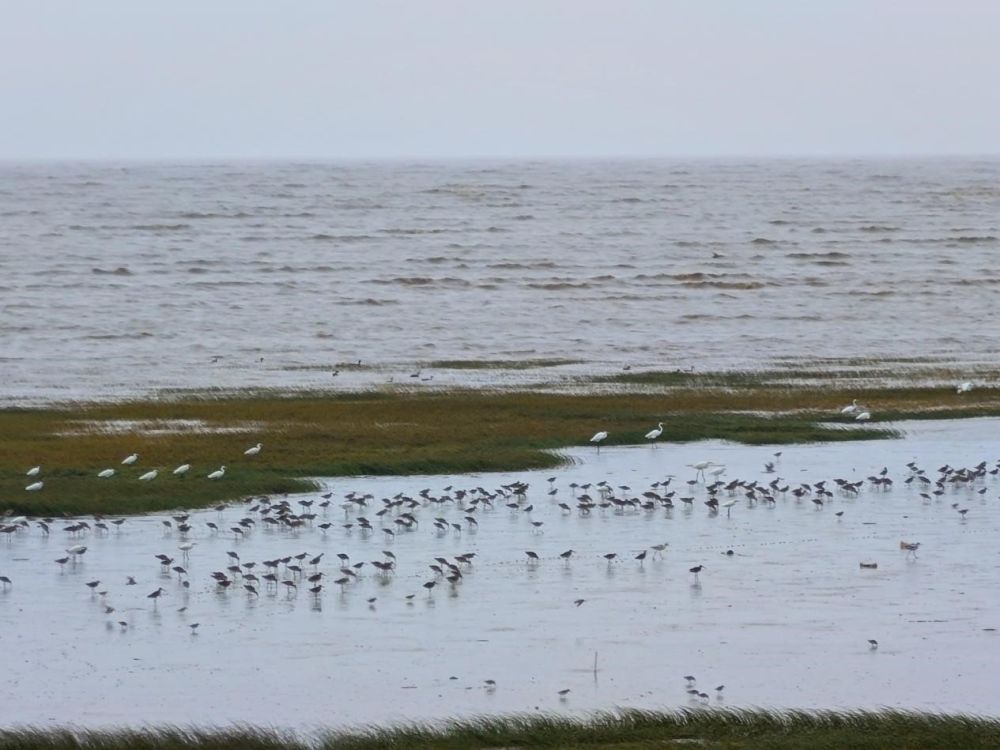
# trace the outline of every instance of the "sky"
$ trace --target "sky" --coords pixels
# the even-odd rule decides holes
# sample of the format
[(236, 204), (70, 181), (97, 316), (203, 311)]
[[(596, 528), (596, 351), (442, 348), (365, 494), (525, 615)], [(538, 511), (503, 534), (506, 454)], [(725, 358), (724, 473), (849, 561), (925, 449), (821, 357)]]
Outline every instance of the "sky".
[(1000, 2), (994, 0), (348, 0), (0, 0), (0, 158), (172, 159), (283, 158), (948, 155), (1000, 153)]

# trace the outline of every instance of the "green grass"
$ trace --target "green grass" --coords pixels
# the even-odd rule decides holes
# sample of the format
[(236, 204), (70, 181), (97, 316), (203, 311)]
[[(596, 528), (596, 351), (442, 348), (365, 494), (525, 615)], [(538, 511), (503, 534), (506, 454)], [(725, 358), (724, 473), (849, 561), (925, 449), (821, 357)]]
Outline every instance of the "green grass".
[[(658, 421), (665, 422), (664, 443), (720, 438), (748, 444), (784, 444), (896, 437), (891, 425), (874, 422), (928, 416), (956, 417), (1000, 414), (1000, 393), (985, 389), (959, 397), (952, 388), (862, 388), (846, 391), (827, 386), (767, 387), (746, 376), (721, 388), (702, 383), (656, 391), (576, 394), (515, 391), (377, 391), (329, 395), (276, 393), (187, 395), (165, 400), (0, 410), (0, 496), (3, 510), (34, 515), (121, 514), (207, 505), (252, 495), (308, 490), (308, 477), (460, 473), (556, 467), (563, 459), (550, 451), (585, 445), (598, 429), (610, 432), (606, 445), (637, 444)], [(196, 420), (205, 429), (177, 431), (111, 430), (106, 427), (122, 419), (169, 427), (169, 420)], [(853, 396), (874, 410), (873, 424), (861, 429), (836, 411)], [(41, 463), (44, 490), (28, 494), (25, 470)], [(188, 478), (173, 477), (169, 471), (183, 462), (194, 466)], [(245, 458), (242, 450), (259, 441), (265, 444), (260, 456)], [(225, 463), (227, 474), (221, 481), (208, 481), (205, 475)], [(122, 457), (138, 451), (141, 461), (134, 467), (119, 466)], [(137, 482), (138, 475), (156, 467), (161, 475), (153, 482)], [(110, 480), (98, 480), (95, 473), (110, 466), (119, 474)]]
[(662, 748), (702, 747), (712, 750), (945, 750), (997, 749), (1000, 732), (999, 719), (964, 715), (944, 715), (891, 711), (847, 711), (684, 710), (661, 712), (631, 710), (597, 715), (584, 720), (535, 715), (489, 718), (344, 732), (321, 732), (308, 739), (271, 730), (248, 728), (205, 730), (173, 727), (108, 731), (23, 729), (0, 731), (0, 750), (323, 750), (498, 750), (502, 748), (589, 748), (593, 750), (650, 750)]

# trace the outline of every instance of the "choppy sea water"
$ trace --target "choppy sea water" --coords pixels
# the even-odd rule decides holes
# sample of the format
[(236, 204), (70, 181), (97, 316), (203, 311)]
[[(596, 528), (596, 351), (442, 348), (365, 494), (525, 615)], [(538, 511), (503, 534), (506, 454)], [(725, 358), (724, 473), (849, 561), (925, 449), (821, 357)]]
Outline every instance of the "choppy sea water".
[[(0, 165), (0, 401), (13, 402), (119, 397), (170, 388), (358, 387), (402, 377), (435, 361), (566, 359), (580, 364), (516, 374), (522, 379), (619, 370), (623, 367), (731, 369), (864, 357), (946, 362), (957, 367), (1000, 364), (1000, 327), (989, 325), (1000, 296), (1000, 159), (891, 161), (650, 161), (124, 164), (52, 163)], [(487, 382), (503, 373), (439, 371), (435, 382)], [(330, 376), (336, 364), (359, 361), (365, 368)]]

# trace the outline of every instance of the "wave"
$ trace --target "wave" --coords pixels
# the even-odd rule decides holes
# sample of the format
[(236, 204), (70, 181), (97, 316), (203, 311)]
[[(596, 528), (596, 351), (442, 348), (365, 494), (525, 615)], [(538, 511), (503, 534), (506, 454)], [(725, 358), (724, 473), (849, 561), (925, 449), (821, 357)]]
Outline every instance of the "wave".
[(252, 214), (243, 211), (232, 213), (210, 212), (202, 212), (192, 211), (190, 212), (182, 212), (175, 215), (179, 218), (189, 220), (229, 219), (236, 219), (251, 218)]
[(688, 281), (690, 282), (683, 282), (684, 287), (697, 289), (704, 288), (712, 288), (724, 290), (758, 290), (770, 286), (776, 286), (776, 284), (767, 283), (759, 281), (747, 281), (743, 282), (731, 281)]
[(375, 239), (369, 235), (335, 235), (324, 233), (317, 233), (308, 237), (309, 240), (316, 241), (329, 241), (346, 243), (359, 242)]
[(901, 228), (896, 226), (872, 224), (860, 227), (860, 231), (870, 233), (896, 232), (901, 231)]
[(540, 262), (530, 263), (504, 262), (489, 264), (486, 267), (490, 269), (505, 270), (549, 270), (559, 268), (556, 263), (549, 261), (542, 261)]
[(428, 277), (412, 276), (410, 277), (396, 277), (389, 279), (370, 279), (365, 281), (368, 283), (382, 285), (397, 285), (413, 287), (429, 287), (438, 285), (456, 287), (467, 287), (471, 286), (471, 282), (455, 277), (444, 277), (438, 278)]
[(573, 283), (575, 282), (546, 282), (542, 283), (530, 283), (526, 285), (528, 288), (547, 291), (556, 291), (576, 289), (592, 289), (592, 285), (585, 282)]
[(784, 257), (795, 259), (809, 260), (822, 259), (849, 259), (852, 257), (850, 254), (837, 251), (829, 251), (827, 252), (797, 252), (787, 253)]
[(426, 229), (416, 228), (389, 228), (387, 229), (380, 229), (378, 233), (398, 236), (421, 235), (432, 235), (448, 233), (452, 230), (437, 228)]
[(185, 231), (192, 228), (190, 224), (180, 223), (176, 224), (141, 224), (128, 226), (128, 229), (139, 231)]
[(687, 314), (679, 316), (678, 321), (683, 322), (712, 321), (735, 320), (745, 320), (756, 319), (757, 316), (747, 313), (729, 316), (723, 315), (717, 315), (701, 313)]

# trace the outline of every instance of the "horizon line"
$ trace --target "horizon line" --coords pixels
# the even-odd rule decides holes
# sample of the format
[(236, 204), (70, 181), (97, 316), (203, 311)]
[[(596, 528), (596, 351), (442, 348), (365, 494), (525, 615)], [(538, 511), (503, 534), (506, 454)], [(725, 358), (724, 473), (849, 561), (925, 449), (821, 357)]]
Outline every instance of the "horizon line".
[(777, 153), (661, 154), (562, 154), (492, 155), (488, 154), (448, 155), (304, 155), (300, 154), (280, 155), (212, 155), (162, 156), (140, 155), (76, 156), (65, 155), (53, 156), (18, 156), (0, 155), (0, 164), (32, 164), (60, 162), (91, 163), (166, 163), (301, 162), (318, 163), (407, 162), (554, 162), (647, 161), (733, 161), (756, 160), (779, 161), (838, 161), (992, 159), (1000, 158), (1000, 151), (992, 152), (943, 152), (931, 153), (909, 152), (873, 153)]

